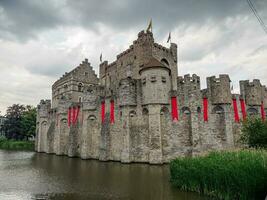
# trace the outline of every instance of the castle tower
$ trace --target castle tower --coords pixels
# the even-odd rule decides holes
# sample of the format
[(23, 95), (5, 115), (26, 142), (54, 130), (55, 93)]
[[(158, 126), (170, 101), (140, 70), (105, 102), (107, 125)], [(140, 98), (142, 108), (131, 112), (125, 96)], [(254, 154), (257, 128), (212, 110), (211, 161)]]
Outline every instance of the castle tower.
[(250, 115), (259, 115), (261, 111), (260, 112), (260, 107), (262, 103), (263, 99), (262, 88), (262, 86), (259, 79), (255, 79), (251, 82), (248, 81), (250, 80), (246, 80), (240, 81), (240, 92), (243, 99), (244, 97), (247, 107), (247, 114)]
[(149, 139), (150, 143), (149, 162), (152, 163), (162, 163), (162, 145), (161, 140), (162, 142), (161, 133), (161, 121), (160, 114), (162, 105), (169, 104), (169, 93), (171, 89), (170, 69), (154, 58), (153, 58), (141, 68), (139, 72), (141, 77), (142, 87), (142, 104), (148, 106), (149, 118)]
[(37, 130), (37, 139), (38, 143), (37, 148), (38, 152), (46, 152), (47, 150), (47, 142), (48, 138), (47, 137), (47, 133), (49, 125), (49, 111), (51, 108), (51, 101), (49, 100), (41, 100), (39, 105), (37, 107), (37, 122), (39, 125), (39, 130)]
[(228, 75), (222, 74), (217, 78), (214, 76), (207, 78), (207, 90), (209, 102), (209, 108), (210, 106), (209, 113), (210, 117), (209, 118), (209, 122), (214, 126), (217, 131), (213, 132), (213, 138), (214, 144), (219, 144), (220, 146), (214, 148), (221, 148), (232, 147), (234, 144), (233, 132), (232, 127), (233, 119), (233, 115), (232, 96), (230, 86), (231, 81)]

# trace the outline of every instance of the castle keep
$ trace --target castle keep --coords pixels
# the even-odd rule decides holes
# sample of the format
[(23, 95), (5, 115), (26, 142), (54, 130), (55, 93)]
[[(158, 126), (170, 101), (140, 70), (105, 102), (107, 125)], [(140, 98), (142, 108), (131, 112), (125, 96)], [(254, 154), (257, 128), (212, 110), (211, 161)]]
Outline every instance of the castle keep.
[(200, 76), (192, 75), (178, 76), (177, 57), (177, 44), (171, 43), (170, 48), (164, 47), (154, 41), (153, 34), (149, 32), (141, 31), (137, 38), (129, 48), (117, 56), (117, 60), (109, 64), (106, 60), (99, 65), (99, 78), (86, 58), (80, 65), (70, 72), (65, 74), (52, 85), (52, 100), (42, 100), (38, 106), (36, 143), (35, 148), (37, 152), (53, 153), (57, 155), (66, 155), (70, 157), (80, 157), (84, 159), (92, 159), (120, 161), (125, 163), (136, 162), (145, 162), (153, 164), (166, 163), (178, 156), (194, 156), (210, 150), (219, 150), (237, 147), (241, 128), (240, 121), (251, 115), (258, 115), (265, 119), (267, 111), (267, 88), (261, 84), (259, 80), (247, 81), (240, 81), (240, 94), (231, 94), (230, 81), (229, 76), (224, 74), (217, 77), (213, 76), (207, 78), (207, 89), (200, 89)]

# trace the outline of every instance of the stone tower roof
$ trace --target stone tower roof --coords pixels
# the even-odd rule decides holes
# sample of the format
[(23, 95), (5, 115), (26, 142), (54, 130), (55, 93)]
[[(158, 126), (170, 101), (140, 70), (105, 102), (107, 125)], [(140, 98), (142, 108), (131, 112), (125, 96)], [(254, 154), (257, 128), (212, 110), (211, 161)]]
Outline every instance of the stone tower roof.
[(140, 68), (139, 73), (141, 73), (141, 71), (152, 68), (163, 68), (168, 70), (169, 72), (169, 74), (171, 70), (165, 65), (161, 62), (155, 58), (153, 56), (149, 61)]

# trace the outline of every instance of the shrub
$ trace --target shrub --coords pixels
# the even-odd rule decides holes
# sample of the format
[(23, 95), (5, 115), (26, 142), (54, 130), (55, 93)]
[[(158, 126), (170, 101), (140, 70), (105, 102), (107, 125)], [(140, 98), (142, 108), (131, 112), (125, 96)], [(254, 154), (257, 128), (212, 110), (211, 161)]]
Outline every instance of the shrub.
[(213, 152), (206, 156), (193, 158), (177, 158), (170, 163), (171, 181), (175, 186), (183, 190), (193, 191), (208, 195), (213, 196), (219, 199), (224, 199), (228, 200), (237, 199), (241, 200), (264, 199), (267, 194), (267, 151), (261, 150), (242, 150), (244, 151), (228, 152)]
[(34, 142), (32, 141), (18, 141), (14, 140), (0, 139), (0, 149), (13, 150), (28, 150), (33, 151), (34, 149)]
[(243, 124), (242, 128), (241, 141), (246, 144), (250, 147), (259, 148), (267, 148), (267, 121), (263, 122), (262, 119), (258, 118), (251, 118), (249, 119), (244, 121)]

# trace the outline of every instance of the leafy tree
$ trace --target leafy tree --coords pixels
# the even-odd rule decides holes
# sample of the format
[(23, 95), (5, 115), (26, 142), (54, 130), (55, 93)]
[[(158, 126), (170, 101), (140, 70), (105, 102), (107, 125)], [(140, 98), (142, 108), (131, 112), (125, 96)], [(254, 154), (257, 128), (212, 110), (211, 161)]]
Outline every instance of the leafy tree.
[(30, 137), (35, 135), (36, 125), (36, 108), (35, 108), (31, 106), (26, 106), (26, 111), (23, 112), (21, 119), (21, 127), (23, 136), (28, 139)]
[(245, 143), (250, 147), (261, 148), (267, 148), (267, 121), (264, 121), (263, 123), (262, 119), (253, 117), (243, 122), (241, 140)]
[(2, 128), (4, 132), (6, 137), (9, 139), (14, 139), (19, 140), (23, 139), (21, 129), (21, 119), (22, 113), (26, 110), (25, 106), (18, 104), (13, 104), (12, 106), (8, 107), (6, 114), (6, 119), (4, 123)]
[(35, 134), (36, 113), (36, 109), (31, 106), (26, 106), (18, 104), (13, 104), (12, 106), (8, 107), (6, 114), (6, 119), (3, 125), (2, 129), (4, 132), (7, 139), (11, 139), (20, 140), (27, 139)]

